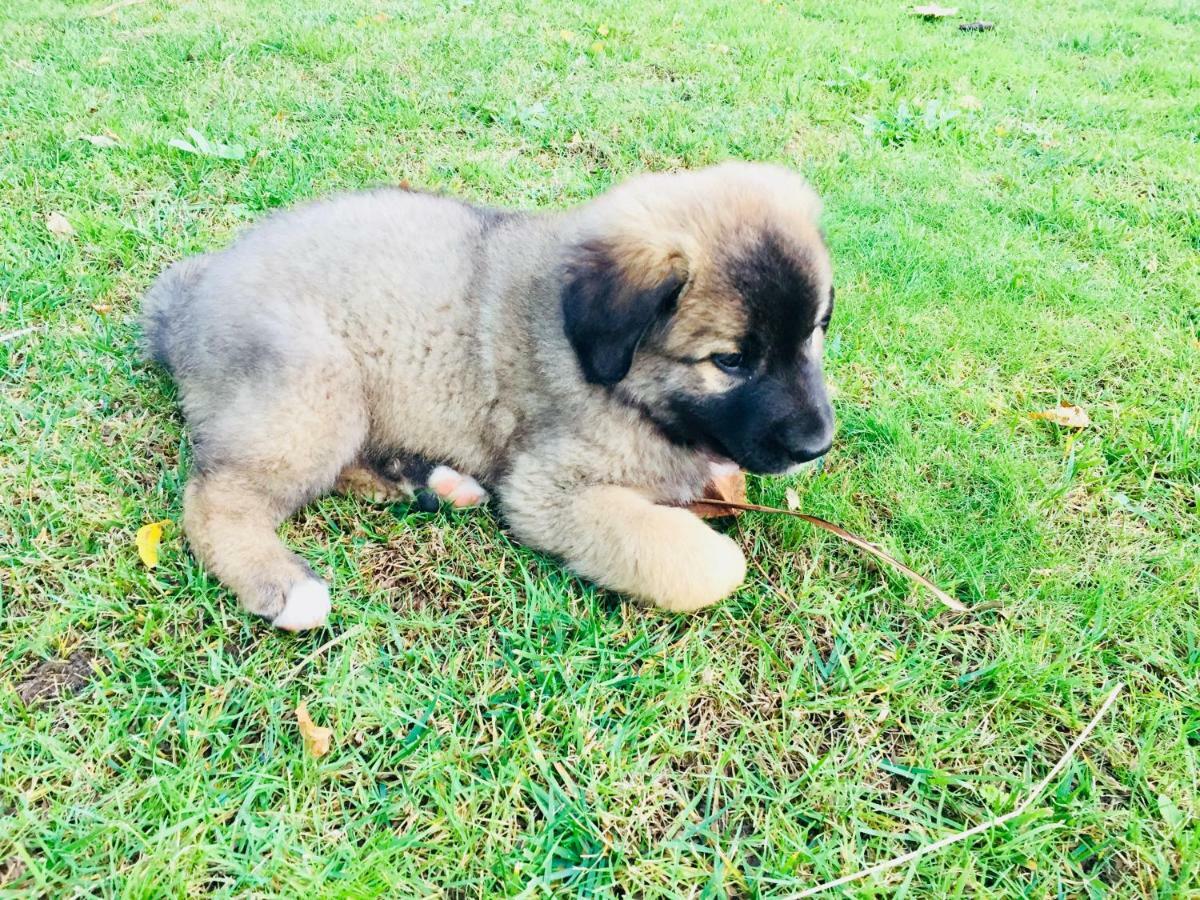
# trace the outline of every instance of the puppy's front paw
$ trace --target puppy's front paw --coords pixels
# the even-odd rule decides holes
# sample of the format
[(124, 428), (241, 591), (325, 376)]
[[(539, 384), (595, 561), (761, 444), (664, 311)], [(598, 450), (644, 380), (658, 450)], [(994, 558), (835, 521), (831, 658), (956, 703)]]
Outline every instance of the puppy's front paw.
[(323, 582), (310, 578), (292, 585), (286, 596), (284, 609), (271, 623), (282, 630), (297, 632), (319, 627), (325, 624), (331, 605), (328, 587)]
[(742, 550), (732, 539), (711, 530), (708, 538), (693, 545), (682, 547), (669, 577), (653, 599), (660, 608), (674, 612), (691, 612), (711, 605), (733, 593), (744, 580), (746, 573), (746, 561)]
[(450, 503), (457, 508), (467, 508), (485, 504), (489, 498), (488, 494), (473, 477), (463, 475), (446, 465), (439, 465), (432, 470), (426, 484), (443, 500)]

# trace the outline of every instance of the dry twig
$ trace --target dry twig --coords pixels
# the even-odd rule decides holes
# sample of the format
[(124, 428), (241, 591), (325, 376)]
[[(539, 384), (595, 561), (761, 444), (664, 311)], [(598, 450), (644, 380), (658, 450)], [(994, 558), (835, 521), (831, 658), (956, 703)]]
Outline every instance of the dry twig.
[(755, 504), (704, 498), (703, 503), (707, 506), (718, 506), (726, 508), (782, 514), (798, 518), (835, 535), (885, 562), (928, 590), (947, 607), (958, 612), (970, 612), (968, 607), (938, 587), (931, 581), (897, 560), (879, 547), (835, 524), (817, 517), (795, 511)]
[(1124, 687), (1123, 683), (1118, 683), (1110, 692), (1092, 719), (1045, 777), (1041, 780), (1018, 806), (1004, 815), (990, 819), (971, 828), (951, 835), (907, 853), (837, 879), (817, 885), (787, 896), (789, 900), (799, 900), (903, 865), (956, 843), (1004, 824), (1022, 815), (1062, 771), (1099, 723)]

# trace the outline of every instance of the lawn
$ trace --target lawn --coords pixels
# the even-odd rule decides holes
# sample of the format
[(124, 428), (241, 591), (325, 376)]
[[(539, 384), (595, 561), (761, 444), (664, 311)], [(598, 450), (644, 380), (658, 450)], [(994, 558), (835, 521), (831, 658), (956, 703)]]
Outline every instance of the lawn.
[[(897, 3), (490, 0), (144, 0), (97, 16), (105, 1), (18, 0), (0, 13), (0, 893), (49, 895), (491, 895), (782, 896), (931, 842), (1012, 809), (1055, 762), (1115, 684), (1128, 687), (1082, 751), (1030, 811), (1006, 825), (848, 889), (853, 897), (1191, 897), (1200, 894), (1200, 6), (1188, 0), (969, 3), (956, 18), (925, 22)], [(751, 484), (751, 499), (779, 505), (794, 486), (804, 507), (876, 541), (975, 609), (962, 616), (845, 544), (802, 523), (750, 513), (730, 528), (751, 556), (751, 578), (733, 599), (694, 617), (662, 615), (593, 588), (509, 540), (489, 512), (427, 514), (338, 496), (319, 500), (285, 527), (286, 539), (336, 585), (329, 627), (292, 637), (249, 617), (190, 557), (176, 524), (168, 525), (156, 569), (140, 562), (133, 538), (140, 524), (178, 518), (189, 453), (170, 380), (136, 358), (138, 296), (167, 262), (220, 245), (271, 210), (338, 190), (401, 180), (495, 204), (553, 208), (584, 200), (631, 173), (702, 165), (729, 157), (788, 162), (823, 192), (839, 300), (827, 354), (840, 432), (817, 473)], [(300, 701), (335, 735), (327, 757), (306, 754), (292, 711)], [(1085, 407), (1092, 425), (1075, 431), (1029, 416), (1064, 401)], [(993, 31), (959, 31), (975, 18), (995, 22)]]

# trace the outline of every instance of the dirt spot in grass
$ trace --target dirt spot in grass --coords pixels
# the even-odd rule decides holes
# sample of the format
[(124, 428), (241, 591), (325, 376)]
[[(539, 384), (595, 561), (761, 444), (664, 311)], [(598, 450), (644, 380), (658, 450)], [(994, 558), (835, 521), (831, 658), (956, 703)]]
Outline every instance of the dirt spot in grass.
[(82, 649), (74, 652), (66, 660), (49, 660), (39, 663), (18, 686), (17, 693), (26, 707), (31, 706), (43, 701), (76, 694), (91, 680), (93, 655)]

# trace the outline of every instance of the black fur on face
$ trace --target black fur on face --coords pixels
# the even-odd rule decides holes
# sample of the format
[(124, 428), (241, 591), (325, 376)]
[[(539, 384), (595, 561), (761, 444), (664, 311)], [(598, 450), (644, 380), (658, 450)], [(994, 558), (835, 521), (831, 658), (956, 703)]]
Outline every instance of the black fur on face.
[[(833, 438), (833, 417), (821, 371), (821, 344), (832, 308), (832, 289), (826, 298), (804, 250), (767, 229), (747, 241), (743, 240), (714, 260), (717, 274), (704, 291), (709, 304), (728, 303), (740, 306), (740, 316), (720, 315), (710, 307), (689, 304), (678, 316), (690, 316), (716, 333), (732, 318), (745, 323), (738, 334), (723, 335), (725, 347), (715, 358), (670, 348), (670, 332), (685, 279), (668, 273), (654, 287), (638, 289), (629, 283), (602, 244), (585, 245), (569, 265), (562, 299), (566, 332), (588, 381), (610, 387), (618, 398), (642, 411), (671, 441), (729, 458), (751, 472), (778, 473), (825, 454)], [(739, 367), (712, 369), (729, 358), (734, 347), (741, 358)]]
[(688, 440), (708, 445), (752, 472), (769, 473), (784, 471), (827, 453), (833, 437), (833, 416), (825, 388), (821, 365), (822, 340), (832, 309), (832, 288), (825, 299), (805, 258), (780, 237), (767, 230), (726, 258), (723, 270), (747, 313), (747, 327), (738, 347), (743, 367), (731, 376), (734, 385), (726, 392), (675, 396), (669, 404), (670, 419)]
[[(760, 473), (780, 473), (824, 454), (832, 443), (833, 417), (824, 382), (821, 361), (824, 332), (832, 312), (832, 287), (826, 299), (803, 252), (766, 230), (720, 260), (726, 289), (745, 312), (745, 331), (733, 337), (741, 365), (724, 375), (725, 390), (697, 389), (695, 385), (673, 391), (646, 405), (648, 413), (675, 442), (701, 447), (736, 461), (743, 469)], [(712, 359), (686, 360), (693, 367), (712, 366), (729, 357), (724, 353)]]

